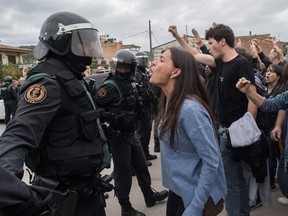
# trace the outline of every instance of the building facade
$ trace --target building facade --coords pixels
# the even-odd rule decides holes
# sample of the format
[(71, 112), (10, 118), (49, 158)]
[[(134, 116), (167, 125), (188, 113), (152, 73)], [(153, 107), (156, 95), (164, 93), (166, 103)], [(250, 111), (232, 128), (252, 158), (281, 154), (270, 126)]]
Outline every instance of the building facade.
[(27, 54), (32, 54), (33, 51), (31, 49), (21, 48), (14, 47), (0, 44), (0, 65), (3, 64), (3, 65), (14, 64), (18, 64), (23, 63), (23, 59), (22, 55)]

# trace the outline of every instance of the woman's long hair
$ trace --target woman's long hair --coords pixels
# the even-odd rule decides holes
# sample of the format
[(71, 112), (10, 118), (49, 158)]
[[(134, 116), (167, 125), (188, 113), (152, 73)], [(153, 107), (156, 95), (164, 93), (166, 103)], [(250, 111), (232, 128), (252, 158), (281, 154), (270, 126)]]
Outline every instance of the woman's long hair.
[(175, 47), (169, 49), (171, 53), (171, 57), (175, 67), (181, 69), (181, 73), (179, 75), (176, 79), (175, 87), (172, 93), (171, 99), (168, 104), (168, 106), (166, 109), (166, 104), (167, 100), (162, 92), (158, 104), (158, 114), (155, 122), (157, 129), (160, 124), (159, 132), (158, 130), (160, 140), (166, 132), (170, 133), (170, 143), (172, 148), (175, 148), (174, 140), (175, 132), (179, 116), (179, 113), (184, 100), (187, 98), (193, 98), (203, 105), (203, 106), (208, 112), (213, 122), (214, 129), (215, 131), (215, 126), (213, 113), (211, 111), (210, 104), (207, 92), (200, 78), (198, 70), (198, 64), (192, 54), (180, 48), (173, 48)]

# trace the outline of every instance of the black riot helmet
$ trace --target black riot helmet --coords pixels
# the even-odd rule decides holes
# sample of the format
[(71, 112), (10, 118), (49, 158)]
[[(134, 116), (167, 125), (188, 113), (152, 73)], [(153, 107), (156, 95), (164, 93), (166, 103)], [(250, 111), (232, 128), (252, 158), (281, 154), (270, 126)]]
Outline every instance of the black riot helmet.
[(135, 54), (137, 61), (138, 65), (136, 65), (143, 68), (147, 68), (148, 66), (149, 60), (148, 55), (144, 52), (138, 52)]
[(40, 32), (39, 41), (37, 45), (34, 50), (34, 57), (38, 60), (43, 60), (47, 55), (50, 50), (53, 53), (58, 56), (64, 56), (71, 52), (76, 56), (93, 58), (94, 57), (102, 57), (102, 49), (100, 44), (98, 35), (98, 31), (90, 21), (83, 17), (79, 15), (69, 12), (58, 12), (48, 17), (43, 24)]
[[(118, 79), (131, 79), (135, 74), (135, 73), (137, 62), (135, 55), (130, 51), (125, 49), (120, 49), (122, 50), (117, 51), (113, 57), (112, 60), (112, 72), (114, 76)], [(124, 70), (119, 70), (124, 68), (125, 72), (122, 71)]]
[(11, 84), (12, 82), (12, 77), (10, 76), (6, 76), (4, 79), (4, 83), (7, 85)]

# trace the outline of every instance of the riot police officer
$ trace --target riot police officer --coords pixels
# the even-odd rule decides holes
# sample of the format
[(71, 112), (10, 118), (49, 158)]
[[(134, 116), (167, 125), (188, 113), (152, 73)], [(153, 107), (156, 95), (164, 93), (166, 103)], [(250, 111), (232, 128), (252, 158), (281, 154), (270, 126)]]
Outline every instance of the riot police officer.
[[(68, 12), (59, 12), (48, 16), (41, 29), (38, 43), (34, 50), (34, 57), (41, 62), (30, 72), (24, 84), (21, 88), (21, 94), (14, 120), (10, 122), (0, 139), (0, 165), (21, 179), (23, 175), (23, 168), (24, 162), (35, 174), (32, 184), (51, 190), (53, 196), (49, 198), (46, 191), (42, 193), (38, 190), (38, 199), (45, 200), (49, 202), (45, 211), (57, 216), (68, 215), (105, 216), (103, 191), (111, 190), (111, 186), (101, 179), (100, 173), (103, 168), (109, 165), (109, 157), (106, 157), (107, 147), (99, 118), (99, 110), (95, 109), (95, 104), (88, 90), (88, 86), (83, 79), (82, 73), (91, 62), (93, 57), (100, 57), (102, 53), (98, 37), (98, 32), (92, 23), (82, 16)], [(22, 212), (31, 212), (40, 207), (33, 205), (27, 206), (26, 203), (19, 203), (13, 202), (13, 196), (1, 211), (5, 215), (16, 210), (20, 216)], [(9, 183), (2, 180), (1, 184)]]
[(131, 204), (129, 198), (129, 194), (131, 189), (132, 177), (131, 166), (133, 166), (140, 187), (143, 193), (145, 201), (147, 207), (153, 207), (157, 201), (163, 200), (168, 196), (168, 192), (166, 190), (159, 192), (154, 191), (151, 187), (151, 179), (146, 162), (145, 156), (141, 144), (135, 131), (137, 118), (143, 114), (143, 104), (142, 99), (138, 94), (136, 84), (134, 81), (135, 71), (137, 62), (134, 54), (128, 50), (123, 50), (117, 51), (113, 58), (113, 62), (112, 71), (108, 77), (99, 88), (96, 95), (96, 101), (98, 106), (104, 108), (106, 114), (102, 116), (107, 122), (108, 127), (107, 130), (111, 135), (109, 138), (110, 147), (114, 164), (114, 178), (117, 195), (122, 211), (122, 216), (143, 216), (144, 214), (134, 209)]
[(144, 52), (138, 52), (135, 54), (137, 61), (137, 65), (135, 77), (139, 94), (143, 99), (143, 114), (139, 120), (137, 122), (137, 131), (145, 156), (147, 160), (153, 160), (157, 158), (157, 155), (154, 155), (150, 154), (149, 149), (149, 145), (152, 127), (152, 108), (153, 104), (156, 99), (154, 93), (153, 93), (151, 84), (148, 83), (149, 79), (149, 75), (147, 70), (149, 62), (148, 55)]
[(15, 82), (17, 84), (15, 80), (13, 80), (11, 76), (6, 76), (4, 79), (4, 84), (1, 88), (1, 96), (3, 100), (4, 104), (5, 112), (5, 124), (7, 125), (8, 123), (11, 119), (11, 117), (14, 118), (17, 107), (18, 100), (17, 96), (18, 88), (16, 84), (15, 86)]

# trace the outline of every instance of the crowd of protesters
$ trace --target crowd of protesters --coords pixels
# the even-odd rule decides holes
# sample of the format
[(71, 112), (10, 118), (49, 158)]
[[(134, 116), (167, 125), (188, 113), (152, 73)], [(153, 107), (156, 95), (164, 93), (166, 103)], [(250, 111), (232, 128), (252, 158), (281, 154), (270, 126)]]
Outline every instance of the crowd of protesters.
[[(205, 83), (210, 96), (210, 101), (215, 113), (215, 117), (218, 122), (220, 137), (220, 148), (224, 167), (228, 190), (225, 200), (225, 205), (228, 215), (249, 215), (249, 211), (261, 205), (267, 206), (271, 204), (271, 192), (276, 190), (275, 182), (284, 182), (279, 180), (280, 176), (286, 176), (286, 173), (279, 173), (284, 169), (279, 169), (278, 176), (276, 171), (283, 156), (283, 152), (284, 146), (280, 143), (286, 143), (286, 122), (284, 110), (266, 112), (256, 108), (254, 103), (242, 93), (237, 92), (236, 83), (241, 77), (245, 77), (251, 83), (250, 87), (252, 91), (257, 92), (266, 98), (272, 98), (281, 93), (287, 90), (287, 58), (285, 58), (284, 52), (275, 42), (269, 53), (265, 54), (256, 38), (251, 40), (250, 49), (242, 47), (240, 39), (236, 39), (232, 29), (226, 25), (213, 23), (211, 28), (206, 33), (205, 38), (208, 42), (207, 46), (204, 42), (195, 28), (191, 30), (194, 37), (194, 46), (190, 44), (186, 36), (182, 37), (178, 34), (176, 26), (170, 26), (169, 31), (179, 43), (181, 47), (191, 53), (202, 66), (205, 67), (205, 73), (201, 74), (205, 80)], [(260, 150), (255, 149), (250, 153), (255, 154), (257, 150), (261, 151), (261, 155), (257, 155), (257, 159), (262, 156), (263, 162), (263, 166), (259, 167), (254, 167), (250, 157), (249, 160), (241, 155), (241, 151), (248, 152), (247, 148), (239, 149), (231, 147), (230, 131), (231, 125), (243, 116), (246, 111), (251, 113), (255, 119), (258, 127), (262, 132), (262, 146)], [(288, 201), (287, 197), (280, 197), (276, 200), (281, 204), (288, 205)], [(281, 192), (286, 195), (286, 186), (280, 185)], [(259, 176), (260, 168), (266, 170)], [(263, 143), (263, 135), (266, 139)], [(265, 166), (267, 158), (268, 166)], [(241, 131), (240, 127), (237, 132)]]

